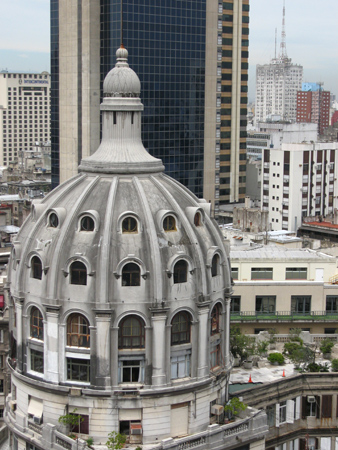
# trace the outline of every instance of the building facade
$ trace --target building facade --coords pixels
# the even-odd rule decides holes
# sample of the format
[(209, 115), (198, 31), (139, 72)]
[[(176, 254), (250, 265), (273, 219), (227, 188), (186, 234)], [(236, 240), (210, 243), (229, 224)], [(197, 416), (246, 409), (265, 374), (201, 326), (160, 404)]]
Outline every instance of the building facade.
[(336, 162), (337, 158), (338, 144), (334, 142), (330, 143), (316, 142), (312, 143), (290, 144), (283, 143), (280, 149), (264, 149), (262, 162), (263, 166), (262, 199), (262, 208), (269, 211), (269, 219), (271, 223), (272, 230), (282, 230), (296, 231), (302, 222), (302, 218), (308, 216), (320, 216), (324, 217), (329, 214), (333, 214), (338, 205), (336, 200), (338, 170)]
[(261, 65), (257, 65), (256, 70), (256, 97), (255, 118), (256, 122), (264, 122), (272, 115), (276, 114), (280, 116), (282, 120), (287, 121), (295, 122), (297, 115), (297, 92), (301, 90), (303, 75), (303, 68), (301, 65), (293, 64), (290, 58), (276, 58), (272, 60), (270, 64)]
[(280, 334), (288, 334), (291, 328), (300, 328), (313, 334), (336, 334), (338, 313), (338, 294), (336, 258), (326, 254), (309, 249), (281, 248), (275, 245), (253, 247), (246, 250), (239, 249), (231, 249), (232, 278), (234, 282), (234, 292), (231, 305), (231, 322), (239, 325), (244, 334), (256, 334), (262, 331), (274, 328)]
[(316, 84), (310, 88), (308, 83), (303, 83), (302, 91), (297, 91), (297, 122), (307, 122), (316, 123), (318, 127), (318, 132), (321, 136), (324, 130), (330, 125), (330, 91), (323, 91), (320, 85)]
[[(22, 227), (14, 243), (9, 273), (10, 329), (14, 340), (9, 361), (13, 386), (6, 405), (6, 418), (13, 448), (87, 449), (84, 439), (92, 436), (96, 448), (106, 449), (105, 443), (111, 430), (126, 434), (130, 444), (153, 444), (157, 448), (179, 448), (189, 446), (231, 448), (239, 447), (235, 435), (239, 435), (249, 448), (263, 449), (266, 429), (265, 414), (256, 411), (229, 428), (216, 424), (214, 416), (223, 411), (232, 364), (229, 346), (230, 304), (231, 287), (229, 255), (219, 228), (210, 215), (210, 203), (196, 197), (178, 182), (163, 174), (163, 163), (146, 152), (141, 140), (141, 118), (140, 81), (128, 65), (126, 48), (117, 50), (117, 65), (106, 77), (103, 87), (105, 95), (101, 107), (103, 118), (102, 140), (97, 152), (81, 161), (80, 173), (60, 186), (33, 207), (32, 214)], [(63, 434), (68, 430), (58, 427), (60, 415), (76, 413), (83, 419), (77, 430), (81, 439), (77, 442)]]
[(44, 72), (38, 74), (14, 73), (0, 72), (0, 165), (7, 166), (11, 161), (19, 160), (23, 157), (22, 152), (33, 149), (37, 142), (40, 144), (50, 141), (50, 73)]
[[(160, 3), (150, 0), (141, 6), (134, 0), (125, 1), (121, 12), (121, 2), (114, 0), (87, 0), (79, 6), (63, 0), (51, 0), (52, 144), (52, 182), (54, 186), (76, 174), (81, 158), (88, 156), (97, 148), (100, 137), (99, 107), (104, 76), (113, 64), (114, 52), (123, 40), (131, 52), (131, 63), (139, 75), (143, 86), (142, 98), (146, 106), (143, 122), (143, 140), (149, 153), (163, 160), (167, 173), (182, 183), (199, 196), (204, 196), (217, 209), (220, 202), (244, 201), (245, 194), (246, 126), (248, 65), (249, 0), (234, 1), (200, 0), (190, 3), (174, 4), (169, 0)], [(123, 15), (123, 39), (121, 35), (121, 19)]]

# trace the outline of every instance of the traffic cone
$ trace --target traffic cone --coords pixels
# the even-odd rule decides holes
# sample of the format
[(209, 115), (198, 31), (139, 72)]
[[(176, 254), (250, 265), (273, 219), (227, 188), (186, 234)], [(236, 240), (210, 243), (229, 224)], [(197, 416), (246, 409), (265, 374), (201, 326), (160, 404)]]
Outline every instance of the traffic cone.
[(253, 383), (251, 376), (251, 375), (250, 373), (249, 380), (248, 382), (250, 383)]
[(287, 376), (285, 374), (285, 369), (283, 369), (283, 372), (282, 377), (283, 377)]

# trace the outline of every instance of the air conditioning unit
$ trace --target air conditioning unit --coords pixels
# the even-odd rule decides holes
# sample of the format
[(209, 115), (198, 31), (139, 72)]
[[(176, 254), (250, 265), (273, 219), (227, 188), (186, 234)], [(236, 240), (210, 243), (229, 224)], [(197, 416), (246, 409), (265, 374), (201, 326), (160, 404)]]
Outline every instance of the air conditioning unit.
[(211, 414), (219, 416), (220, 415), (224, 412), (224, 407), (221, 405), (215, 404), (211, 406)]
[(315, 403), (316, 401), (315, 396), (307, 396), (307, 401), (310, 403)]
[(16, 411), (17, 404), (16, 400), (14, 401), (10, 401), (9, 404), (10, 402), (10, 407), (12, 411)]
[(34, 416), (33, 419), (34, 424), (36, 424), (40, 425), (42, 422), (42, 417), (40, 417)]
[(142, 427), (141, 423), (135, 423), (130, 425), (130, 434), (133, 435), (142, 435)]

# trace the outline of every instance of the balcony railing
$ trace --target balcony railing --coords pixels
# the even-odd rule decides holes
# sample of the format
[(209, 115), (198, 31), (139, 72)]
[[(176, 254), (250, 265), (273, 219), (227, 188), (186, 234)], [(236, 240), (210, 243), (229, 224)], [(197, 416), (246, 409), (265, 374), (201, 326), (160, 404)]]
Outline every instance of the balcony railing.
[(255, 321), (259, 320), (272, 321), (294, 321), (298, 320), (313, 321), (325, 321), (329, 322), (338, 320), (338, 312), (317, 311), (305, 312), (283, 311), (268, 312), (246, 311), (240, 312), (231, 312), (231, 321)]

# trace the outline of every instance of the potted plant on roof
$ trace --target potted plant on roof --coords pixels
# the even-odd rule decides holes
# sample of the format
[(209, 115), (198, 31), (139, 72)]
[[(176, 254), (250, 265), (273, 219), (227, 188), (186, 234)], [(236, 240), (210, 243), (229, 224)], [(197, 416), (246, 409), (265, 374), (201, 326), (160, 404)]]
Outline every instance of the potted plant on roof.
[(252, 369), (254, 356), (257, 350), (257, 347), (256, 342), (254, 337), (252, 337), (246, 336), (247, 340), (247, 344), (244, 353), (245, 360), (244, 361), (244, 368), (247, 369)]
[(231, 327), (230, 332), (230, 350), (235, 360), (234, 362), (234, 366), (239, 366), (241, 361), (245, 358), (246, 354), (246, 349), (248, 345), (248, 337), (242, 334), (239, 327)]
[(334, 343), (329, 339), (327, 338), (323, 340), (320, 346), (320, 349), (323, 354), (323, 357), (330, 360), (331, 358), (331, 354)]
[(247, 407), (247, 405), (242, 402), (238, 397), (233, 397), (232, 399), (228, 401), (224, 408), (225, 414), (225, 422), (229, 421), (234, 420), (235, 416), (237, 416), (241, 411), (245, 411)]

